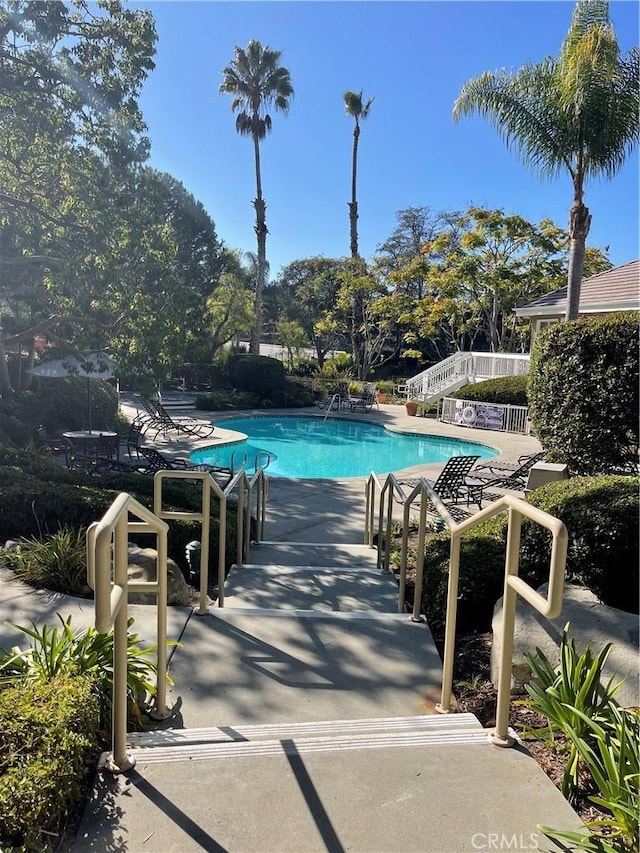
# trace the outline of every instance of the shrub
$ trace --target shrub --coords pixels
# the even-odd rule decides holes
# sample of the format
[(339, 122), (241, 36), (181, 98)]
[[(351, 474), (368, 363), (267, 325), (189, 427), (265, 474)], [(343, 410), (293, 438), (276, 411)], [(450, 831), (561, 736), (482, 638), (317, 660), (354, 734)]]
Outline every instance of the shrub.
[(195, 401), (196, 408), (203, 411), (226, 411), (238, 409), (255, 409), (260, 408), (260, 399), (257, 394), (250, 392), (240, 391), (233, 389), (224, 390), (220, 389), (211, 392), (198, 394)]
[(38, 380), (37, 390), (17, 393), (0, 401), (0, 413), (10, 420), (1, 422), (0, 427), (7, 433), (11, 432), (11, 425), (15, 420), (23, 425), (22, 434), (16, 437), (9, 436), (15, 443), (23, 446), (35, 437), (37, 428), (43, 424), (49, 434), (56, 434), (66, 430), (88, 427), (88, 394), (91, 393), (91, 418), (93, 428), (115, 428), (118, 423), (118, 402), (116, 390), (105, 381), (94, 380), (88, 385), (87, 380), (72, 376), (66, 378)]
[(242, 391), (247, 391), (257, 394), (262, 398), (268, 397), (276, 390), (282, 389), (286, 381), (284, 364), (278, 360), (264, 356), (248, 355), (237, 360), (233, 366), (233, 371), (232, 375), (234, 387)]
[[(580, 478), (550, 483), (530, 494), (526, 500), (535, 506), (561, 519), (567, 526), (569, 537), (566, 580), (582, 584), (591, 590), (607, 605), (637, 613), (639, 516), (638, 509), (638, 478), (611, 475), (606, 477)], [(460, 633), (490, 630), (494, 605), (503, 592), (507, 522), (504, 514), (478, 526), (462, 537), (461, 547), (457, 628)], [(450, 538), (447, 531), (428, 538), (425, 548), (424, 588), (422, 598), (422, 609), (434, 634), (440, 637), (445, 625)], [(525, 519), (523, 523), (519, 575), (535, 588), (547, 580), (550, 555), (550, 535), (546, 530)]]
[(448, 396), (456, 398), (495, 404), (524, 406), (528, 406), (527, 393), (527, 376), (507, 376), (487, 380), (466, 386)]
[[(490, 629), (492, 615), (496, 601), (503, 594), (506, 538), (506, 519), (501, 517), (479, 525), (464, 536), (461, 543), (458, 600), (457, 631), (463, 633), (478, 630), (485, 631)], [(446, 609), (450, 539), (448, 531), (428, 538), (425, 548), (425, 579), (422, 597), (422, 609), (433, 633), (439, 636), (443, 634), (446, 616)], [(545, 578), (539, 569), (534, 566), (520, 571), (520, 576), (537, 587)]]
[(638, 463), (639, 435), (638, 413), (639, 407), (638, 369), (639, 365), (639, 315), (635, 312), (613, 315), (551, 326), (538, 335), (532, 355), (528, 386), (531, 418), (541, 443), (552, 457), (569, 465), (572, 471), (582, 474), (621, 472), (636, 473)]
[[(26, 649), (15, 648), (0, 657), (0, 682), (6, 685), (20, 681), (49, 682), (65, 674), (91, 675), (92, 691), (98, 699), (99, 718), (98, 723), (101, 728), (109, 728), (111, 724), (111, 710), (113, 694), (113, 632), (99, 633), (92, 627), (83, 632), (73, 633), (71, 626), (71, 615), (65, 622), (58, 613), (62, 628), (45, 626), (39, 628), (33, 622), (30, 628), (17, 626), (32, 641)], [(156, 647), (141, 648), (138, 634), (127, 633), (127, 689), (129, 720), (131, 725), (139, 719), (147, 700), (156, 694), (155, 677), (157, 670), (155, 659)], [(134, 619), (129, 619), (128, 626), (132, 625)]]
[(0, 558), (3, 564), (14, 571), (18, 578), (37, 588), (42, 587), (72, 595), (80, 595), (87, 592), (86, 546), (84, 531), (65, 527), (42, 540), (35, 537), (21, 540), (17, 547), (9, 551), (5, 551)]
[(60, 675), (49, 683), (25, 681), (0, 690), (0, 845), (3, 849), (50, 850), (51, 837), (59, 834), (67, 817), (76, 811), (83, 796), (88, 767), (94, 766), (99, 752), (95, 735), (98, 724), (98, 705), (91, 677), (66, 674)]
[[(640, 481), (639, 477), (609, 476), (583, 477), (550, 483), (530, 494), (527, 499), (531, 504), (561, 519), (566, 525), (569, 536), (567, 563), (567, 579), (584, 585), (597, 595), (602, 602), (610, 606), (638, 613), (637, 591), (639, 582), (638, 559), (639, 526), (638, 495)], [(549, 565), (549, 535), (541, 528), (526, 521), (523, 525), (521, 545), (521, 563), (528, 566)]]
[[(32, 473), (13, 467), (0, 467), (0, 540), (47, 536), (65, 527), (84, 530), (94, 521), (100, 520), (119, 492), (125, 491), (149, 508), (153, 507), (153, 478), (141, 474), (111, 473), (99, 477), (77, 472), (69, 472), (46, 459), (40, 460), (33, 454), (36, 464), (53, 465), (59, 472), (59, 480), (44, 481)], [(169, 520), (168, 555), (188, 574), (185, 552), (186, 542), (200, 538), (201, 528), (198, 522)], [(163, 489), (164, 506), (169, 509), (198, 510), (200, 506), (198, 489), (184, 483), (166, 483)], [(210, 549), (211, 573), (217, 571), (218, 537), (217, 501), (212, 501), (212, 516)], [(227, 543), (235, 542), (236, 519), (233, 510), (229, 509), (227, 515)], [(77, 476), (81, 483), (75, 485), (68, 483), (68, 475)], [(233, 559), (230, 552), (226, 563), (228, 569)], [(133, 542), (138, 537), (130, 536)]]

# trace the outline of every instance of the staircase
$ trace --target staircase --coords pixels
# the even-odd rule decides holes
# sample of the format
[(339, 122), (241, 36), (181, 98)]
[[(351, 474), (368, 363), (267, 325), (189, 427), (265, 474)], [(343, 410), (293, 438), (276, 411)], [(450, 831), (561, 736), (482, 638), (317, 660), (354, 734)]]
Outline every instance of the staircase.
[(407, 398), (429, 403), (433, 403), (469, 384), (495, 377), (515, 375), (526, 375), (528, 372), (530, 355), (504, 354), (480, 352), (458, 352), (408, 380), (405, 387)]
[(546, 842), (536, 830), (537, 822), (574, 829), (579, 820), (534, 761), (523, 750), (492, 747), (478, 721), (471, 714), (434, 715), (442, 668), (428, 626), (397, 612), (396, 581), (377, 567), (376, 551), (368, 546), (267, 542), (252, 547), (250, 565), (232, 569), (226, 585), (225, 607), (190, 617), (171, 661), (173, 718), (168, 729), (128, 735), (137, 764), (125, 777), (99, 772), (95, 790), (72, 851), (121, 850), (163, 853), (206, 850), (263, 853), (327, 851), (421, 851), (425, 853), (459, 853), (496, 848), (496, 837), (511, 849), (532, 849)]

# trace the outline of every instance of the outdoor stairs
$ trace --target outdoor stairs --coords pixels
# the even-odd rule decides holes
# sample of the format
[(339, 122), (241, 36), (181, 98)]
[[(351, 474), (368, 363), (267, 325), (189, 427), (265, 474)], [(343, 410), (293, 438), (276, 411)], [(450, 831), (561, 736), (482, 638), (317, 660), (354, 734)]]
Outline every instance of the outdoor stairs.
[(232, 569), (226, 583), (225, 606), (191, 617), (171, 661), (173, 715), (168, 728), (128, 735), (137, 764), (124, 776), (98, 772), (95, 791), (71, 851), (123, 850), (163, 853), (201, 850), (262, 853), (336, 851), (451, 853), (495, 849), (555, 849), (536, 829), (537, 823), (575, 829), (580, 821), (531, 757), (522, 748), (500, 749), (488, 743), (487, 734), (472, 714), (434, 714), (439, 695), (441, 664), (427, 625), (397, 611), (397, 585), (393, 576), (378, 569), (375, 550), (366, 546), (271, 542), (251, 547), (250, 564)]

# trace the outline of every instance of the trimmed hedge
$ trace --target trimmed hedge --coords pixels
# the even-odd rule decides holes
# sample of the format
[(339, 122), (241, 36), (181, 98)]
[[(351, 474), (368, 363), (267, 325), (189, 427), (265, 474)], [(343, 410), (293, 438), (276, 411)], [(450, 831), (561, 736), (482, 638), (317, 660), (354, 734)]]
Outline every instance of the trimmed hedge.
[[(579, 477), (551, 483), (527, 496), (529, 503), (563, 520), (569, 533), (569, 545), (567, 559), (567, 580), (582, 584), (590, 589), (604, 604), (638, 614), (640, 516), (639, 511), (640, 478), (614, 475), (592, 477)], [(527, 565), (548, 565), (550, 552), (548, 534), (528, 521), (523, 526), (521, 545), (521, 562)]]
[(528, 406), (527, 391), (527, 376), (507, 376), (487, 380), (465, 386), (448, 396), (458, 399), (463, 399), (494, 404)]
[(262, 398), (271, 396), (273, 392), (282, 388), (287, 380), (283, 363), (276, 359), (264, 356), (254, 355), (248, 355), (239, 359), (233, 364), (232, 373), (233, 384), (238, 390), (247, 391), (257, 394)]
[[(576, 478), (550, 483), (526, 496), (529, 503), (561, 519), (567, 527), (569, 536), (566, 575), (567, 581), (579, 583), (593, 591), (603, 603), (630, 612), (638, 613), (639, 559), (639, 499), (640, 477), (610, 476)], [(507, 521), (506, 516), (500, 516), (472, 530), (462, 538), (461, 550), (457, 630), (461, 633), (490, 630), (494, 605), (503, 592)], [(435, 636), (443, 635), (445, 621), (449, 554), (449, 534), (445, 532), (429, 537), (425, 547), (425, 581), (421, 607)], [(546, 530), (524, 519), (521, 542), (520, 576), (535, 588), (547, 580), (550, 554), (550, 536)]]
[[(0, 467), (0, 542), (52, 533), (64, 527), (85, 529), (94, 521), (99, 520), (120, 492), (127, 492), (148, 508), (153, 509), (153, 478), (142, 474), (113, 473), (95, 477), (75, 470), (70, 472), (61, 466), (34, 453), (19, 452), (15, 455), (22, 461), (20, 467), (7, 465)], [(200, 538), (201, 528), (197, 522), (169, 520), (168, 555), (178, 563), (184, 573), (188, 576), (185, 548), (189, 541)], [(187, 483), (165, 483), (163, 491), (166, 507), (185, 510), (200, 510), (199, 491)], [(210, 567), (214, 578), (217, 570), (219, 527), (217, 515), (217, 502), (213, 500), (210, 535)], [(232, 511), (227, 514), (227, 542), (235, 543), (236, 529), (236, 516)], [(149, 537), (130, 536), (131, 540), (149, 545)], [(226, 571), (235, 559), (228, 548)], [(11, 460), (12, 452), (5, 450), (0, 459)]]
[(96, 739), (99, 715), (97, 698), (93, 693), (93, 681), (87, 676), (60, 676), (48, 683), (24, 682), (0, 689), (0, 846), (4, 849), (49, 850), (56, 846), (52, 841), (64, 828), (65, 822), (79, 809), (86, 790), (87, 770), (95, 765), (100, 751)]
[(585, 475), (620, 472), (636, 473), (638, 469), (639, 435), (639, 315), (636, 311), (555, 325), (543, 330), (536, 339), (532, 355), (528, 386), (530, 413), (537, 435), (550, 457), (568, 465), (571, 471)]

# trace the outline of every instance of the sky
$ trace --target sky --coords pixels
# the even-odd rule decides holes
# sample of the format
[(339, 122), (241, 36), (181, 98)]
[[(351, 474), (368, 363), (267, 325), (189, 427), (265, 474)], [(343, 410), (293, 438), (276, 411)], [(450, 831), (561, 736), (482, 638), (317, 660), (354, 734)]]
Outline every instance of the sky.
[[(204, 206), (216, 225), (217, 234), (229, 248), (255, 252), (255, 170), (252, 140), (237, 134), (229, 97), (218, 95), (222, 69), (232, 60), (235, 44), (245, 48), (252, 38), (281, 53), (281, 64), (288, 68), (295, 92), (288, 115), (272, 112), (273, 130), (261, 145), (263, 195), (267, 204), (267, 253), (272, 281), (286, 264), (303, 257), (348, 257), (353, 121), (344, 111), (343, 94), (348, 89), (375, 99), (361, 132), (358, 161), (359, 249), (368, 260), (395, 229), (397, 210), (425, 205), (433, 210), (464, 210), (473, 205), (518, 214), (535, 223), (547, 218), (566, 229), (573, 192), (568, 174), (546, 181), (523, 165), (487, 121), (475, 116), (452, 123), (452, 105), (465, 82), (485, 71), (516, 68), (558, 54), (572, 17), (573, 3), (556, 0), (485, 2), (481, 0), (435, 0), (431, 2), (345, 2), (161, 0), (131, 5), (152, 10), (158, 31), (156, 67), (145, 82), (140, 101), (151, 141), (150, 166), (175, 176)], [(637, 148), (614, 179), (587, 182), (585, 200), (594, 218), (586, 245), (609, 248), (609, 257), (616, 266), (639, 257), (639, 159)], [(611, 3), (611, 17), (623, 52), (638, 43), (638, 2), (624, 0)]]

